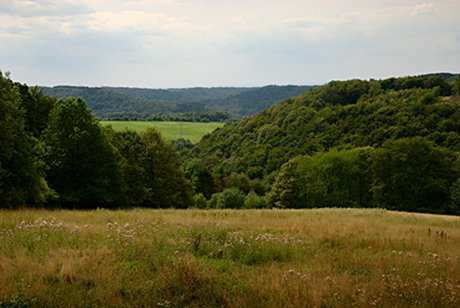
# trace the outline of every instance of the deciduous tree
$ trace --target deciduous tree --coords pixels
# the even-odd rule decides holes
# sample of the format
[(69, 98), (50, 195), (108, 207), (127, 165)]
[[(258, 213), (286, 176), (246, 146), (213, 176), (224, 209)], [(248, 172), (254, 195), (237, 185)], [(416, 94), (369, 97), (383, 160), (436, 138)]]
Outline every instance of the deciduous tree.
[(48, 126), (44, 133), (44, 142), (46, 146), (45, 158), (49, 168), (47, 175), (47, 179), (52, 188), (58, 193), (60, 202), (65, 206), (83, 207), (112, 206), (122, 199), (122, 175), (119, 155), (115, 148), (110, 144), (107, 137), (101, 128), (98, 121), (91, 113), (81, 98), (71, 98), (58, 101), (51, 112)]

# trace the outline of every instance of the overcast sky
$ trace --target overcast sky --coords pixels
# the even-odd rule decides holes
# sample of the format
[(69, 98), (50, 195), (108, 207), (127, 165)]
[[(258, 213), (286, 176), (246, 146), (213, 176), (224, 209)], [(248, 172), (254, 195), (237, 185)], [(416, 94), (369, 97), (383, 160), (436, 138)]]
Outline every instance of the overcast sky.
[(403, 0), (166, 0), (123, 1), (85, 0), (0, 0), (0, 71), (9, 71), (13, 80), (35, 85), (52, 85), (125, 86), (159, 88), (205, 86), (260, 86), (270, 84), (321, 84), (331, 80), (358, 78), (366, 79), (419, 74), (430, 72), (460, 72), (460, 0), (423, 1)]

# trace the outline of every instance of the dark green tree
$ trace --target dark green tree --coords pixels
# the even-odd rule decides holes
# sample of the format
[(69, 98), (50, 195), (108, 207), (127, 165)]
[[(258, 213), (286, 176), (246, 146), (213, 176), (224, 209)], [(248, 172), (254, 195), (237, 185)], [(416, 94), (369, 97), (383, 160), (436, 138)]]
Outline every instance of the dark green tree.
[(216, 192), (216, 185), (214, 179), (212, 175), (207, 168), (203, 167), (200, 167), (193, 176), (192, 179), (195, 189), (197, 193), (202, 193), (206, 198), (207, 199), (211, 198), (212, 194)]
[(298, 208), (302, 207), (302, 202), (299, 198), (299, 187), (297, 174), (297, 170), (299, 163), (302, 159), (301, 157), (297, 157), (293, 159), (282, 165), (280, 171), (277, 176), (275, 182), (272, 187), (271, 191), (268, 192), (266, 196), (266, 203), (269, 208)]
[(226, 188), (221, 192), (213, 194), (211, 198), (208, 202), (208, 208), (214, 208), (224, 209), (226, 208), (239, 209), (243, 207), (245, 203), (245, 196), (243, 192), (237, 188), (233, 187), (234, 188)]
[(37, 140), (31, 137), (25, 130), (25, 114), (24, 110), (20, 108), (21, 100), (18, 87), (14, 85), (11, 80), (0, 72), (0, 207), (12, 208), (25, 205), (30, 205), (38, 201), (45, 201), (38, 199), (46, 197), (47, 186), (41, 175), (40, 168), (41, 164), (38, 158), (37, 144)]
[(153, 129), (150, 129), (145, 132), (140, 134), (132, 131), (116, 132), (111, 133), (113, 144), (116, 146), (123, 158), (124, 186), (128, 204), (136, 206), (141, 206), (161, 208), (185, 208), (193, 205), (192, 190), (191, 183), (185, 178), (185, 174), (181, 169), (179, 157), (173, 145), (164, 141), (161, 135)]
[(26, 131), (30, 133), (33, 137), (39, 138), (44, 129), (47, 127), (50, 112), (56, 102), (56, 99), (46, 95), (42, 93), (40, 89), (36, 87), (30, 88), (26, 85), (17, 83), (15, 85), (18, 87), (21, 99), (21, 107), (25, 112), (25, 127)]
[(456, 79), (453, 83), (452, 86), (452, 90), (453, 94), (458, 95), (460, 95), (460, 75), (458, 75)]
[(44, 132), (44, 141), (46, 148), (45, 157), (48, 168), (47, 179), (50, 185), (59, 195), (58, 201), (65, 206), (85, 208), (100, 206), (109, 207), (123, 200), (122, 183), (122, 177), (120, 157), (115, 148), (109, 143), (109, 139), (101, 128), (98, 121), (91, 113), (81, 98), (70, 98), (66, 100), (59, 100), (51, 111), (48, 127)]
[(146, 177), (146, 172), (145, 167), (143, 164), (143, 158), (145, 154), (145, 146), (139, 134), (134, 131), (127, 130), (122, 132), (115, 132), (112, 128), (107, 128), (106, 131), (111, 138), (111, 142), (117, 149), (121, 155), (122, 168), (123, 172), (123, 189), (126, 199), (126, 204), (130, 206), (141, 206), (147, 201), (149, 192), (148, 185), (145, 179)]
[(460, 179), (459, 177), (452, 185), (450, 189), (450, 211), (455, 214), (460, 215)]
[(361, 96), (369, 91), (369, 82), (364, 81), (355, 79), (356, 80), (344, 81), (331, 81), (331, 82), (319, 89), (319, 97), (323, 100), (328, 104), (337, 105), (335, 104), (345, 105), (352, 104), (356, 103)]
[(370, 185), (370, 180), (367, 173), (370, 162), (369, 156), (373, 149), (368, 147), (341, 151), (334, 149), (327, 152), (320, 152), (312, 156), (302, 159), (297, 169), (296, 180), (298, 187), (298, 198), (303, 203), (303, 207), (309, 208), (318, 207), (365, 207), (370, 206), (371, 198), (369, 193)]
[(371, 169), (373, 181), (371, 190), (376, 203), (389, 209), (411, 211), (449, 212), (449, 190), (453, 182), (459, 177), (458, 160), (458, 155), (454, 152), (445, 148), (435, 146), (433, 143), (421, 137), (416, 137), (386, 141), (382, 147), (376, 150), (372, 156), (372, 162)]
[(258, 209), (265, 208), (266, 206), (265, 201), (263, 197), (258, 195), (257, 194), (255, 191), (251, 190), (247, 195), (245, 199), (245, 203), (244, 206), (245, 208), (254, 209), (254, 208)]
[(153, 129), (149, 129), (141, 135), (141, 139), (145, 147), (144, 149), (145, 153), (142, 162), (146, 172), (145, 177), (149, 190), (148, 201), (152, 207), (163, 207), (186, 208), (193, 205), (192, 192), (192, 187), (190, 182), (185, 179), (185, 174), (181, 168), (179, 157), (172, 144), (165, 142), (160, 133)]

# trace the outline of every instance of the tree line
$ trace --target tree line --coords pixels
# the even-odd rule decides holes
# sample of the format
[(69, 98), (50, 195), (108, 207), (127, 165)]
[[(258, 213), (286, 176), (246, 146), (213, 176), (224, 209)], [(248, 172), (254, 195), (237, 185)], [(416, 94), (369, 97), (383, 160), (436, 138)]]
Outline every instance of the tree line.
[(386, 141), (380, 148), (366, 147), (347, 149), (332, 149), (327, 152), (320, 152), (310, 156), (302, 156), (294, 158), (282, 166), (276, 180), (267, 196), (267, 202), (270, 207), (287, 208), (348, 207), (381, 207), (396, 210), (443, 213), (460, 213), (460, 204), (458, 198), (460, 191), (460, 161), (458, 153), (443, 147), (438, 146), (422, 137), (414, 137)]
[(185, 208), (192, 203), (192, 187), (180, 167), (180, 159), (172, 144), (165, 142), (159, 133), (151, 129), (141, 134), (130, 131), (116, 132), (110, 128), (103, 128), (87, 107), (82, 98), (55, 99), (44, 94), (38, 89), (12, 82), (8, 77), (0, 73), (0, 142), (2, 151), (0, 153), (0, 207), (5, 208), (15, 208), (23, 206), (33, 206), (81, 208), (132, 206)]

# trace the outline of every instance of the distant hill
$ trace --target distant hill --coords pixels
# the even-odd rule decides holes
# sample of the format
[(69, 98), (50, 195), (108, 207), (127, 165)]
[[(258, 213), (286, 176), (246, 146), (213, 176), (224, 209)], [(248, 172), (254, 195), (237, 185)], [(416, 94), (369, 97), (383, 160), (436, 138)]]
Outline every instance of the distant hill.
[(43, 93), (59, 98), (76, 97), (82, 97), (94, 114), (103, 119), (109, 119), (178, 120), (199, 120), (218, 121), (250, 115), (267, 108), (275, 103), (287, 98), (298, 95), (312, 88), (311, 86), (271, 86), (250, 88), (232, 87), (200, 88), (170, 89), (157, 89), (114, 87), (87, 87), (67, 86), (43, 87)]
[(265, 87), (248, 89), (242, 93), (234, 94), (224, 98), (207, 101), (204, 103), (207, 105), (214, 106), (220, 111), (227, 112), (233, 116), (240, 117), (254, 114), (268, 108), (275, 103), (291, 97), (297, 96), (315, 87), (312, 86), (292, 86), (294, 85), (284, 86), (270, 85)]
[(446, 82), (450, 83), (455, 81), (458, 75), (459, 74), (456, 74), (444, 72), (445, 73), (437, 73), (425, 74), (417, 76), (418, 77), (426, 78), (433, 77), (439, 77), (446, 81)]

